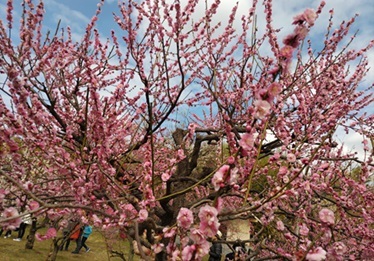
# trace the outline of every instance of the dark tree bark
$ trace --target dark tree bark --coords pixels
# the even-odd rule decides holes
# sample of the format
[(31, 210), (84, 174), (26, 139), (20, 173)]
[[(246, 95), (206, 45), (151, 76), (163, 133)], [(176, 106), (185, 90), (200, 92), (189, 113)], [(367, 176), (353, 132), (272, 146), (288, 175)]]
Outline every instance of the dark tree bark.
[(37, 229), (37, 220), (34, 216), (32, 219), (32, 222), (29, 234), (27, 237), (27, 241), (25, 247), (27, 249), (33, 249), (34, 244), (35, 240), (35, 236)]

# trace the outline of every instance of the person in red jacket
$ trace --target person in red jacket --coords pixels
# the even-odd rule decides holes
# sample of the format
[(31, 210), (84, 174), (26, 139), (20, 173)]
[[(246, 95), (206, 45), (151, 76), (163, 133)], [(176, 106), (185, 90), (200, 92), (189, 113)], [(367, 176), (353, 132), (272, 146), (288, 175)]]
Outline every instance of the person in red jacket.
[(82, 237), (77, 240), (77, 247), (72, 253), (77, 255), (83, 246), (86, 250), (87, 253), (88, 251), (89, 253), (90, 249), (86, 244), (86, 242), (88, 238), (92, 233), (92, 227), (88, 225), (83, 226)]

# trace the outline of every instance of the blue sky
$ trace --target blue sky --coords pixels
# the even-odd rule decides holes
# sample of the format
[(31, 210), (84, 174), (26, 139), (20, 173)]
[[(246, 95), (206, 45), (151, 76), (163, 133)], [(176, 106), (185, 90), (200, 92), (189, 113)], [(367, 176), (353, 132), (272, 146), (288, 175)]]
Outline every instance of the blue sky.
[[(321, 37), (326, 30), (329, 16), (329, 10), (334, 8), (334, 15), (335, 27), (337, 27), (341, 21), (348, 20), (357, 13), (359, 15), (352, 31), (359, 30), (357, 39), (353, 42), (352, 47), (357, 48), (365, 46), (370, 40), (374, 38), (374, 0), (326, 0), (326, 5), (322, 14), (311, 32), (311, 36), (315, 45), (319, 41), (324, 41)], [(93, 0), (44, 0), (46, 12), (45, 19), (45, 29), (54, 31), (59, 19), (63, 27), (70, 26), (72, 30), (75, 40), (79, 41), (80, 37), (85, 31), (85, 27), (95, 13), (99, 1)], [(281, 37), (289, 33), (293, 30), (292, 19), (295, 15), (301, 12), (306, 8), (317, 8), (319, 1), (313, 0), (274, 0), (273, 6), (274, 14), (274, 27), (283, 29), (279, 36)], [(118, 13), (117, 0), (106, 0), (104, 5), (97, 26), (103, 38), (110, 37), (110, 33), (111, 29), (118, 30), (118, 26), (114, 23), (112, 12)], [(218, 17), (227, 17), (233, 5), (239, 1), (239, 13), (248, 10), (252, 2), (251, 0), (221, 0), (221, 7), (218, 12)], [(362, 138), (358, 135), (352, 133), (347, 136), (342, 135), (338, 138), (346, 144), (347, 150), (351, 148), (359, 149)], [(371, 73), (367, 76), (367, 86), (374, 81), (374, 50), (371, 50), (369, 54), (370, 67), (373, 68)], [(0, 0), (0, 18), (5, 21), (6, 0)], [(20, 16), (20, 9), (15, 9), (15, 21), (19, 20)], [(263, 20), (259, 12), (258, 27), (263, 28)], [(19, 4), (21, 0), (14, 0), (15, 5)], [(374, 113), (373, 105), (369, 110)], [(187, 0), (180, 0), (183, 2)]]
[[(366, 42), (374, 35), (374, 4), (373, 0), (357, 0), (353, 1), (345, 0), (327, 0), (324, 10), (312, 33), (316, 35), (324, 30), (326, 26), (328, 17), (328, 10), (334, 8), (335, 12), (334, 19), (337, 23), (343, 20), (347, 20), (357, 13), (361, 15), (353, 28), (360, 29), (358, 44)], [(46, 11), (46, 25), (53, 29), (60, 18), (64, 26), (69, 25), (75, 34), (83, 34), (85, 25), (95, 13), (98, 0), (44, 0)], [(274, 0), (273, 6), (274, 14), (274, 27), (281, 28), (285, 34), (293, 29), (291, 25), (293, 16), (301, 12), (306, 8), (316, 8), (320, 2), (315, 0)], [(100, 22), (98, 26), (102, 34), (109, 36), (108, 33), (111, 29), (118, 29), (113, 21), (112, 12), (118, 13), (117, 0), (106, 0), (103, 9), (102, 13), (99, 18)], [(237, 1), (239, 2), (239, 13), (244, 12), (248, 9), (252, 2), (251, 0), (221, 0), (221, 8), (219, 10), (220, 17), (226, 17), (228, 12)], [(0, 0), (0, 16), (5, 19), (6, 0)], [(15, 5), (19, 4), (22, 0), (14, 0)], [(262, 24), (259, 24), (260, 29)]]
[[(326, 5), (323, 12), (311, 32), (312, 39), (314, 36), (314, 44), (318, 43), (318, 38), (322, 36), (326, 29), (329, 16), (329, 10), (334, 8), (334, 16), (335, 26), (339, 25), (340, 21), (348, 20), (357, 13), (360, 15), (353, 27), (353, 31), (359, 30), (357, 40), (353, 42), (352, 47), (358, 48), (363, 46), (374, 38), (374, 0), (357, 0), (353, 1), (345, 0), (326, 0)], [(85, 32), (85, 27), (95, 13), (99, 0), (44, 0), (46, 12), (45, 17), (45, 29), (54, 30), (60, 19), (62, 26), (70, 26), (78, 42), (80, 37)], [(292, 19), (295, 15), (301, 12), (306, 8), (315, 8), (319, 5), (319, 1), (313, 0), (273, 0), (273, 12), (274, 10), (273, 23), (274, 27), (282, 29), (280, 36), (281, 37), (289, 33), (293, 30)], [(103, 38), (110, 37), (110, 29), (118, 30), (118, 26), (113, 21), (113, 12), (118, 13), (118, 0), (105, 0), (97, 26)], [(247, 11), (251, 5), (252, 0), (221, 0), (221, 7), (218, 11), (218, 17), (227, 17), (233, 5), (239, 1), (238, 17), (243, 13)], [(0, 18), (5, 19), (6, 0), (0, 0)], [(15, 20), (20, 20), (20, 13), (19, 4), (22, 0), (14, 0), (15, 9)], [(263, 29), (261, 14), (262, 10), (258, 10), (258, 27)], [(371, 65), (374, 69), (374, 51), (370, 51), (369, 56)], [(371, 82), (374, 82), (374, 73), (369, 77)], [(182, 3), (188, 0), (181, 0)], [(33, 0), (36, 4), (38, 0)], [(261, 8), (262, 4), (257, 4)], [(204, 2), (204, 0), (199, 1)]]

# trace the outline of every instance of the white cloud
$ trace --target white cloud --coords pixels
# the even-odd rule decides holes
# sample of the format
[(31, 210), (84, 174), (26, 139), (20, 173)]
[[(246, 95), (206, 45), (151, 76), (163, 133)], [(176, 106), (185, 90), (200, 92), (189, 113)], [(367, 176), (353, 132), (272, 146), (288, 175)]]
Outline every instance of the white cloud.
[(356, 157), (360, 160), (364, 160), (366, 156), (367, 157), (371, 155), (365, 155), (363, 141), (368, 138), (366, 137), (361, 134), (352, 130), (350, 130), (347, 135), (343, 129), (339, 128), (335, 134), (335, 138), (338, 142), (340, 144), (343, 146), (343, 152), (348, 153), (356, 153)]
[(87, 24), (90, 22), (90, 18), (81, 12), (78, 11), (71, 7), (61, 3), (61, 2), (53, 0), (45, 1), (45, 9), (46, 7), (48, 17), (50, 17), (56, 25), (60, 19), (63, 26), (69, 26), (72, 30), (72, 31), (76, 33), (81, 32), (83, 33)]

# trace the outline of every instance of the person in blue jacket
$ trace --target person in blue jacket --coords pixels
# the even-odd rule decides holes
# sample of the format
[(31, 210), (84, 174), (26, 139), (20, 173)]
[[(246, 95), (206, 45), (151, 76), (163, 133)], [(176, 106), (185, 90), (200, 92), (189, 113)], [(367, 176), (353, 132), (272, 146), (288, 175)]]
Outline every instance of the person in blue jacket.
[(78, 254), (80, 251), (83, 246), (86, 250), (87, 253), (88, 251), (89, 253), (90, 249), (86, 244), (86, 242), (88, 238), (92, 233), (92, 227), (88, 225), (84, 225), (83, 229), (82, 236), (79, 240), (78, 245), (77, 243), (77, 248), (71, 253), (76, 254)]

